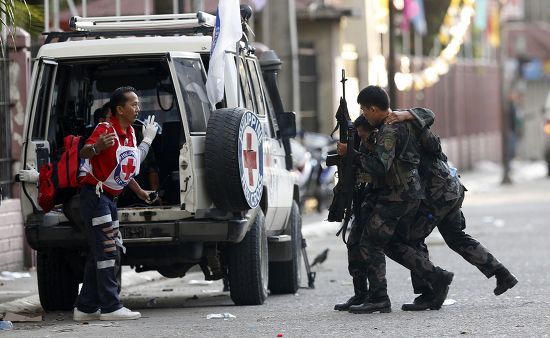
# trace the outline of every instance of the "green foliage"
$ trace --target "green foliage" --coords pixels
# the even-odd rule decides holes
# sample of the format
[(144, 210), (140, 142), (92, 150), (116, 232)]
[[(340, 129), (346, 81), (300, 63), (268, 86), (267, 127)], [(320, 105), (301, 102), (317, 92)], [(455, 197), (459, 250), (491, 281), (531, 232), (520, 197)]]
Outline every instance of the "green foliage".
[[(14, 40), (15, 27), (20, 27), (24, 29), (32, 35), (35, 36), (41, 33), (44, 24), (43, 11), (41, 6), (33, 5), (28, 5), (25, 0), (0, 0), (0, 29), (7, 31), (9, 36)], [(3, 41), (0, 35), (0, 48), (3, 52), (6, 41)]]

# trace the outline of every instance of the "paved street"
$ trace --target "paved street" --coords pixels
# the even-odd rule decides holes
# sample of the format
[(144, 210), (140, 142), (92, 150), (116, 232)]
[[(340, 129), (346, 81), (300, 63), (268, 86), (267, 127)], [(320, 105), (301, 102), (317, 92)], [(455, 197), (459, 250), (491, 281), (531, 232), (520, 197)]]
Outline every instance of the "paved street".
[[(429, 238), (432, 259), (437, 264), (456, 273), (448, 298), (449, 305), (438, 311), (412, 313), (400, 311), (401, 304), (413, 299), (409, 276), (406, 270), (392, 262), (388, 264), (389, 291), (394, 311), (389, 314), (357, 315), (332, 311), (334, 303), (345, 300), (352, 292), (351, 281), (347, 273), (345, 247), (333, 234), (338, 225), (321, 225), (319, 216), (306, 216), (305, 232), (310, 235), (309, 254), (311, 259), (326, 248), (331, 248), (327, 261), (317, 269), (316, 289), (300, 289), (296, 295), (270, 296), (264, 306), (248, 307), (235, 307), (226, 293), (221, 292), (221, 283), (202, 285), (190, 281), (203, 279), (197, 272), (180, 279), (159, 278), (123, 288), (124, 305), (142, 312), (144, 319), (128, 322), (92, 322), (88, 324), (79, 324), (72, 321), (70, 313), (48, 313), (42, 323), (15, 323), (15, 330), (8, 333), (15, 337), (133, 336), (248, 337), (276, 337), (279, 333), (286, 337), (310, 337), (329, 336), (338, 337), (394, 336), (547, 336), (550, 332), (550, 282), (549, 257), (550, 179), (541, 178), (508, 187), (495, 187), (467, 195), (464, 208), (468, 232), (479, 240), (518, 277), (520, 284), (500, 297), (493, 296), (494, 279), (488, 280), (477, 270), (447, 248), (437, 233)], [(232, 313), (237, 318), (229, 320), (205, 319), (209, 313)]]

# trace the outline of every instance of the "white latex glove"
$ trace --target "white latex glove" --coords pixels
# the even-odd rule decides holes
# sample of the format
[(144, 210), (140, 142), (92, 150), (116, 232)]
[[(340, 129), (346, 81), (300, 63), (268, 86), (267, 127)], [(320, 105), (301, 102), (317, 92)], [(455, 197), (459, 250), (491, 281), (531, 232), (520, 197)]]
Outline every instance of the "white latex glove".
[(30, 169), (24, 169), (20, 170), (18, 174), (19, 176), (19, 180), (23, 182), (35, 183), (38, 182), (39, 176), (39, 172), (37, 172), (35, 168), (30, 167)]
[(147, 120), (144, 121), (144, 124), (142, 128), (143, 138), (143, 142), (145, 142), (151, 145), (153, 141), (156, 136), (159, 126), (157, 122), (155, 122), (155, 115), (149, 115), (147, 119)]

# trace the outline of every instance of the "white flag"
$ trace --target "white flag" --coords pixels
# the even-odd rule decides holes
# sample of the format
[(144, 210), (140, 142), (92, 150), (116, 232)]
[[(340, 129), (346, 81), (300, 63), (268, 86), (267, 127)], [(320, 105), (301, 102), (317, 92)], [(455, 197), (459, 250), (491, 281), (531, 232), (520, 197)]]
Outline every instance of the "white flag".
[(211, 55), (206, 85), (207, 94), (210, 102), (214, 105), (223, 99), (224, 89), (224, 55), (226, 50), (230, 47), (234, 47), (242, 36), (242, 32), (239, 0), (220, 0), (219, 3), (216, 18), (216, 23), (213, 36), (211, 50)]

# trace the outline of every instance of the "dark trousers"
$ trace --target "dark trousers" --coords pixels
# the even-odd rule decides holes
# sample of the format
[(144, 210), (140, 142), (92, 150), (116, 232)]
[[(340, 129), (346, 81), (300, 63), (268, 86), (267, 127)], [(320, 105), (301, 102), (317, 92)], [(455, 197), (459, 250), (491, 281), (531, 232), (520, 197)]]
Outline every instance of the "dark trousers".
[(356, 278), (366, 278), (367, 274), (367, 264), (361, 252), (361, 242), (364, 230), (373, 212), (376, 201), (373, 194), (366, 194), (366, 196), (355, 196), (354, 199), (353, 211), (354, 215), (346, 245), (348, 254), (348, 270), (351, 277)]
[[(465, 219), (461, 209), (464, 198), (464, 189), (462, 189), (461, 197), (457, 199), (448, 201), (440, 200), (420, 207), (416, 222), (411, 232), (410, 245), (418, 249), (425, 257), (429, 256), (428, 249), (424, 241), (434, 228), (437, 226), (442, 236), (448, 247), (463, 257), (466, 261), (475, 266), (488, 278), (492, 277), (498, 269), (504, 267), (486, 248), (464, 231), (466, 227)], [(416, 294), (427, 293), (431, 293), (431, 289), (428, 283), (416, 274), (411, 273), (411, 278), (414, 291)], [(426, 217), (427, 214), (431, 214), (431, 217)]]
[(81, 312), (92, 313), (100, 309), (103, 314), (115, 311), (122, 307), (119, 296), (119, 285), (117, 279), (117, 275), (121, 267), (121, 261), (120, 250), (117, 243), (120, 239), (116, 202), (102, 193), (99, 198), (95, 191), (95, 187), (86, 186), (81, 190), (80, 199), (81, 216), (86, 225), (89, 248), (88, 258), (86, 263), (82, 288), (76, 302), (76, 306)]
[(387, 287), (385, 254), (393, 260), (426, 279), (432, 279), (437, 268), (426, 257), (415, 248), (408, 244), (409, 230), (418, 209), (419, 200), (402, 202), (378, 201), (374, 207), (373, 214), (369, 221), (361, 239), (361, 253), (365, 262), (367, 262), (368, 270), (369, 293), (372, 298), (382, 298), (387, 297)]

